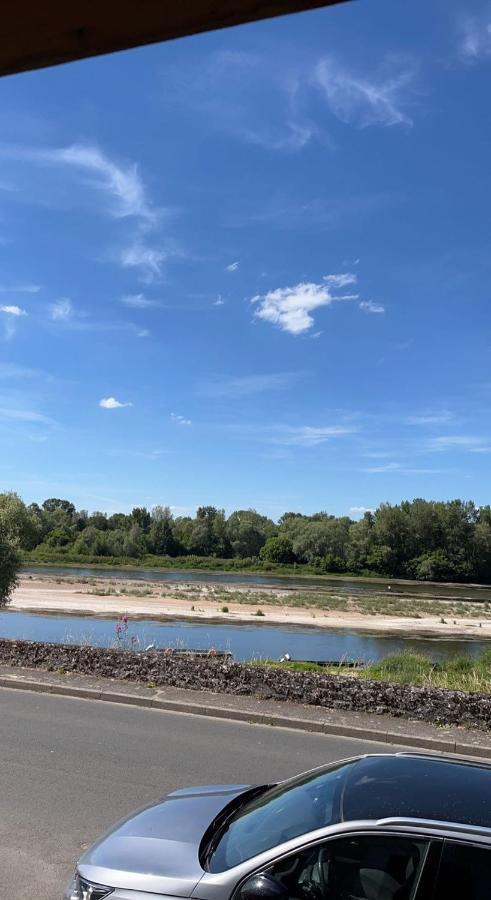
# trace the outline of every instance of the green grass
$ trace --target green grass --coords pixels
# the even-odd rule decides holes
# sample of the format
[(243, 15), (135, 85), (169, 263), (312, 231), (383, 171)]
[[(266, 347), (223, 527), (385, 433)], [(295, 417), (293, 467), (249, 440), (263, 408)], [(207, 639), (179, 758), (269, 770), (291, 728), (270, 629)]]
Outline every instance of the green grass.
[(286, 668), (295, 671), (312, 671), (321, 674), (335, 674), (384, 682), (470, 692), (491, 693), (491, 649), (482, 653), (480, 657), (474, 659), (461, 655), (453, 657), (441, 663), (435, 663), (426, 655), (403, 651), (388, 656), (377, 662), (354, 668), (340, 666), (329, 668), (312, 663), (305, 663), (292, 661), (283, 663), (271, 660), (253, 660), (250, 664)]

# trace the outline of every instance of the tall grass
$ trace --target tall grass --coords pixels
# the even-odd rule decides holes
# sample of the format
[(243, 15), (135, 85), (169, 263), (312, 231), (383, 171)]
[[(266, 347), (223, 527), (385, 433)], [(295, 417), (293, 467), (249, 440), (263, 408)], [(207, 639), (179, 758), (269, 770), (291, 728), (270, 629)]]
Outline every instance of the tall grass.
[(312, 671), (325, 674), (336, 674), (384, 682), (471, 692), (491, 693), (491, 649), (483, 652), (476, 658), (460, 655), (456, 655), (443, 662), (436, 662), (426, 655), (405, 651), (392, 654), (379, 661), (353, 668), (343, 667), (342, 662), (339, 667), (328, 668), (312, 663), (290, 661), (283, 663), (271, 660), (252, 660), (252, 664), (286, 668), (298, 671)]

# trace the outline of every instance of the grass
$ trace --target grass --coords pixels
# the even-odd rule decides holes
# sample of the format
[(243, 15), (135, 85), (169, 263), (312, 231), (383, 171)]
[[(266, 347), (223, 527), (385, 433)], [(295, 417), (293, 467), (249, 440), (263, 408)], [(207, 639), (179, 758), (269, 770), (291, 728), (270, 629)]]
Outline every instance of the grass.
[(477, 658), (457, 655), (437, 664), (426, 655), (405, 651), (389, 655), (382, 660), (362, 666), (351, 668), (341, 666), (329, 668), (312, 663), (290, 661), (283, 663), (271, 660), (252, 660), (251, 664), (286, 668), (295, 671), (310, 671), (326, 674), (336, 674), (384, 682), (470, 692), (491, 693), (491, 650), (486, 650)]
[(132, 597), (143, 597), (152, 596), (154, 592), (150, 589), (128, 588), (118, 588), (115, 586), (110, 586), (107, 588), (98, 587), (92, 588), (85, 592), (90, 595), (103, 596), (118, 596), (120, 595)]

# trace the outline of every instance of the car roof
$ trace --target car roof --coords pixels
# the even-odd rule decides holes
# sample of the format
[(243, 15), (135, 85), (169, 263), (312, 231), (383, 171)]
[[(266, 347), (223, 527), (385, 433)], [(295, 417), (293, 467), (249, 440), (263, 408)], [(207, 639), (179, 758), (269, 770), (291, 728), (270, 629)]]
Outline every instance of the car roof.
[(354, 760), (350, 760), (343, 789), (341, 814), (344, 822), (363, 820), (394, 820), (444, 822), (491, 830), (491, 765), (457, 758), (400, 753), (388, 755), (367, 755)]

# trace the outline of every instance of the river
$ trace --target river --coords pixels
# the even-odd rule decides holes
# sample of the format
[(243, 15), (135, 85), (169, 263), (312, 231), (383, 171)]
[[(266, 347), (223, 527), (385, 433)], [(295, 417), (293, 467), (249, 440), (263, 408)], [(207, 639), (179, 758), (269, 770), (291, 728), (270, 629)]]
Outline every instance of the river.
[[(278, 659), (286, 652), (294, 659), (325, 660), (352, 660), (375, 661), (391, 653), (403, 650), (428, 653), (435, 661), (446, 659), (455, 654), (465, 654), (474, 658), (483, 650), (491, 647), (491, 641), (458, 639), (453, 640), (381, 635), (345, 630), (339, 631), (296, 626), (255, 624), (209, 624), (184, 621), (161, 622), (149, 619), (129, 622), (128, 636), (137, 638), (137, 647), (142, 649), (151, 644), (161, 647), (229, 650), (238, 661), (255, 657)], [(117, 619), (83, 616), (63, 616), (5, 611), (0, 614), (0, 637), (92, 645), (108, 647), (115, 642)]]
[(279, 587), (295, 589), (321, 588), (342, 593), (356, 594), (385, 592), (390, 588), (393, 593), (412, 595), (424, 595), (434, 597), (449, 597), (457, 599), (470, 599), (474, 601), (491, 601), (491, 586), (474, 586), (464, 585), (424, 583), (412, 581), (379, 581), (372, 579), (352, 579), (340, 577), (306, 578), (287, 576), (269, 576), (254, 574), (240, 574), (229, 572), (214, 573), (179, 570), (130, 568), (78, 566), (59, 566), (55, 565), (43, 566), (28, 565), (23, 567), (23, 573), (30, 575), (88, 577), (159, 582), (173, 582), (237, 584), (266, 587)]

